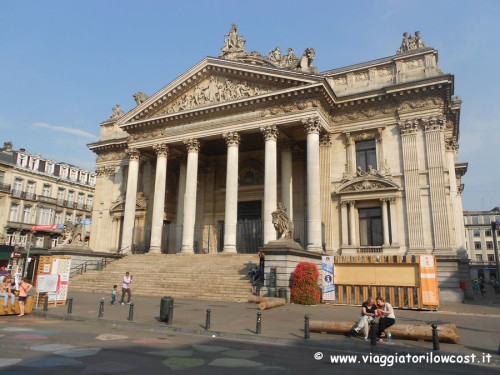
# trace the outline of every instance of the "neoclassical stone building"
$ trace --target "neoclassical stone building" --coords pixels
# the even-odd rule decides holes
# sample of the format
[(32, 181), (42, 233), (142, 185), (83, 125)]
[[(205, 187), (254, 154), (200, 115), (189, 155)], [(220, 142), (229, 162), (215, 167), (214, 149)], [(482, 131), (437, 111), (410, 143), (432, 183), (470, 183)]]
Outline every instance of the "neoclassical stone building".
[(139, 92), (134, 96), (137, 106), (125, 114), (116, 106), (111, 117), (102, 123), (100, 140), (88, 146), (97, 156), (97, 178), (90, 244), (94, 250), (115, 252), (135, 250), (166, 253), (255, 252), (259, 246), (277, 238), (271, 214), (282, 201), (295, 225), (294, 239), (307, 251), (340, 255), (400, 255), (435, 254), (438, 258), (438, 269), (442, 296), (458, 296), (458, 270), (461, 251), (466, 250), (461, 198), (463, 167), (457, 160), (461, 100), (453, 95), (455, 78), (439, 69), (437, 50), (425, 47), (418, 32), (413, 36), (405, 35), (400, 49), (392, 56), (319, 73), (312, 64), (316, 54), (311, 47), (297, 56), (291, 48), (285, 55), (277, 48), (267, 56), (245, 50), (245, 41), (233, 24), (218, 58), (207, 57), (150, 97)]

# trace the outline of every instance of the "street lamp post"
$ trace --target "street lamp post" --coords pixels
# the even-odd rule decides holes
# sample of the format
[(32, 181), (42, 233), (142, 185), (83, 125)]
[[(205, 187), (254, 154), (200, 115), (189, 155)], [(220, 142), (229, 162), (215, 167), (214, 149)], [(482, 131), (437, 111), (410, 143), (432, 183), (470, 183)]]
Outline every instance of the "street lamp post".
[[(499, 257), (498, 250), (497, 235), (498, 225), (496, 221), (492, 221), (491, 224), (493, 238), (494, 254), (496, 266), (496, 282), (497, 284), (500, 280), (500, 274)], [(496, 287), (495, 290), (496, 293), (500, 293), (499, 287)]]

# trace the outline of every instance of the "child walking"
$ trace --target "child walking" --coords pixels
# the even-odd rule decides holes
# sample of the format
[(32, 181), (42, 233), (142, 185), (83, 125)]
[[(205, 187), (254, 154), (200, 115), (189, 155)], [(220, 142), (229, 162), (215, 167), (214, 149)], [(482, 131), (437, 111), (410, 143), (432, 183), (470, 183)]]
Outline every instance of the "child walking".
[(117, 285), (114, 285), (112, 290), (111, 293), (111, 305), (114, 305), (116, 300), (117, 289)]

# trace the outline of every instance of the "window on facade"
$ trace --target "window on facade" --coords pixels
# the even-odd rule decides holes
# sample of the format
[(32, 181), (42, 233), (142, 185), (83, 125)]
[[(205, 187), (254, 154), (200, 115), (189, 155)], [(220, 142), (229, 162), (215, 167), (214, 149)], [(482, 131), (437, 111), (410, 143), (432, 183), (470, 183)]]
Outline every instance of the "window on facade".
[(44, 207), (41, 207), (39, 213), (39, 224), (46, 225), (52, 224), (52, 216), (53, 212), (52, 209)]
[(69, 191), (68, 194), (68, 204), (70, 204), (70, 205), (74, 203), (75, 193), (73, 191)]
[(476, 250), (480, 250), (481, 248), (481, 242), (474, 242), (474, 246)]
[(27, 185), (26, 194), (26, 198), (29, 199), (34, 199), (35, 193), (35, 182), (33, 181), (28, 181)]
[(375, 208), (361, 208), (358, 210), (359, 218), (360, 246), (381, 246), (383, 243), (383, 234), (382, 225), (381, 210), (380, 206)]
[(17, 222), (18, 218), (19, 210), (19, 205), (17, 204), (12, 204), (10, 210), (9, 217), (9, 221), (16, 222)]
[(376, 147), (375, 140), (370, 140), (368, 141), (364, 141), (356, 142), (356, 165), (364, 171), (368, 171), (368, 167), (370, 166), (374, 169), (377, 169), (376, 152)]
[(71, 171), (70, 169), (70, 180), (75, 181), (77, 180), (77, 171), (72, 169)]
[(485, 236), (490, 237), (492, 236), (492, 232), (491, 229), (486, 229), (485, 232)]
[(479, 217), (477, 216), (473, 216), (471, 217), (472, 223), (472, 224), (476, 225), (479, 224)]
[(25, 223), (31, 223), (31, 217), (32, 207), (30, 206), (25, 206), (23, 212), (23, 218), (22, 222)]
[(5, 179), (5, 173), (4, 171), (0, 171), (0, 184), (4, 183)]
[(46, 197), (49, 197), (50, 196), (51, 186), (47, 184), (44, 184), (43, 186), (42, 195)]
[(489, 250), (493, 249), (493, 242), (491, 241), (486, 241), (486, 249), (490, 249)]
[(88, 207), (87, 206), (88, 209), (92, 208), (93, 202), (93, 196), (88, 196), (87, 199), (87, 205)]
[(18, 165), (22, 167), (26, 167), (27, 163), (27, 156), (23, 154), (19, 154), (18, 159)]
[(482, 259), (482, 254), (476, 254), (476, 261), (481, 262), (482, 262), (483, 258)]
[(46, 167), (46, 171), (44, 171), (48, 174), (53, 174), (54, 172), (54, 163), (50, 162), (47, 162)]
[(488, 254), (487, 257), (488, 261), (491, 262), (495, 261), (494, 256), (494, 254)]
[(63, 224), (63, 216), (61, 211), (57, 211), (55, 214), (55, 224)]
[(67, 212), (65, 215), (65, 221), (64, 219), (65, 223), (67, 221), (72, 221), (70, 222), (74, 221), (72, 219), (72, 214), (71, 212)]
[(80, 182), (83, 184), (85, 184), (87, 179), (87, 173), (81, 172), (80, 173)]
[(23, 180), (19, 178), (17, 178), (14, 180), (13, 193), (15, 196), (20, 196), (22, 192)]
[(480, 237), (480, 229), (473, 229), (473, 236), (476, 237)]
[(95, 175), (91, 175), (89, 178), (88, 184), (92, 186), (96, 185), (95, 184), (95, 182), (96, 176)]
[(61, 188), (59, 188), (58, 191), (57, 196), (58, 204), (60, 204), (64, 201), (65, 195), (65, 189)]

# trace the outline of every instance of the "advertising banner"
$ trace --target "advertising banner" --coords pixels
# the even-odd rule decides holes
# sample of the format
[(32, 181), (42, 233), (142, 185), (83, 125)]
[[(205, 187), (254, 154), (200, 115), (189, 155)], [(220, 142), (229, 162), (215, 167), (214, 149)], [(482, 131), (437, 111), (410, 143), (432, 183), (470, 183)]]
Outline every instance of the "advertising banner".
[(334, 301), (335, 299), (334, 271), (334, 261), (332, 256), (322, 256), (322, 266), (320, 275), (322, 280), (322, 297), (323, 301)]
[(437, 271), (435, 257), (432, 255), (420, 255), (420, 282), (422, 298), (422, 304), (428, 306), (439, 306), (439, 295), (437, 275)]

